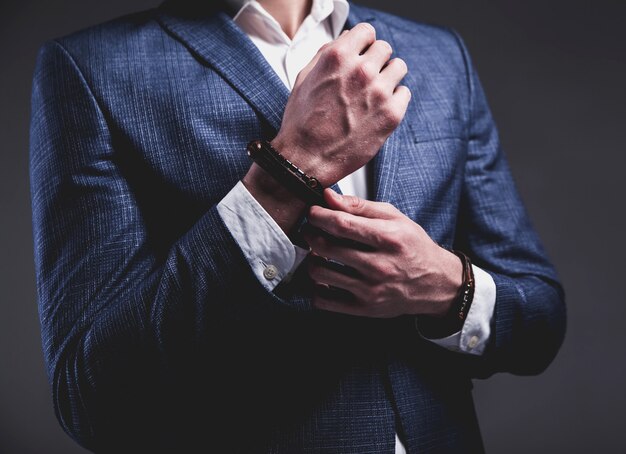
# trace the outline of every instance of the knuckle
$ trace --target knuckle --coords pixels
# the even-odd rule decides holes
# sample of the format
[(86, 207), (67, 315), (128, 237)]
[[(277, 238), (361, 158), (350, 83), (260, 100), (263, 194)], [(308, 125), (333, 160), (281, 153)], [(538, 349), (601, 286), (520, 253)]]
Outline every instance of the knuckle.
[(380, 126), (383, 130), (388, 132), (393, 130), (399, 125), (401, 118), (395, 113), (393, 109), (388, 108), (383, 110), (381, 117)]
[(391, 249), (391, 250), (398, 251), (402, 249), (404, 243), (401, 237), (401, 233), (394, 230), (387, 235), (385, 239), (385, 245)]
[[(401, 244), (401, 240), (398, 237), (399, 233), (393, 229), (385, 232), (385, 234), (381, 235), (380, 242), (380, 246), (388, 250), (396, 251), (398, 244)], [(391, 268), (388, 264), (385, 268), (385, 272), (388, 273)]]
[(344, 232), (350, 232), (353, 230), (354, 226), (351, 220), (346, 216), (339, 216), (336, 223), (341, 231)]
[(411, 92), (410, 90), (407, 86), (401, 85), (399, 87), (398, 85), (398, 90), (410, 98), (411, 94)]
[(392, 203), (388, 202), (382, 202), (380, 206), (383, 212), (389, 215), (393, 218), (397, 218), (398, 217), (403, 218), (403, 215)]
[(395, 275), (395, 270), (396, 268), (394, 263), (388, 259), (384, 261), (381, 265), (381, 271), (384, 278), (383, 282), (391, 281)]
[(374, 72), (372, 68), (372, 64), (366, 61), (365, 61), (358, 64), (355, 69), (353, 73), (353, 79), (361, 86), (365, 86), (371, 83), (374, 76)]
[[(398, 94), (399, 94), (405, 98), (404, 100), (406, 104), (407, 103), (409, 102), (412, 96), (412, 94), (409, 88), (403, 85), (399, 86), (398, 86), (396, 90)], [(407, 106), (403, 104), (405, 108)], [(401, 111), (402, 113), (403, 115), (403, 111)]]
[(392, 106), (387, 109), (385, 115), (387, 123), (390, 128), (395, 129), (399, 125), (403, 118), (403, 112), (399, 109)]
[(312, 206), (311, 206), (309, 214), (310, 218), (314, 218), (316, 219), (320, 217), (323, 213), (323, 208), (319, 207), (321, 206), (314, 205)]
[(374, 26), (369, 23), (365, 22), (360, 22), (362, 23), (357, 24), (356, 28), (357, 27), (361, 28), (364, 34), (369, 37), (374, 38), (375, 38), (376, 34), (376, 30), (375, 30)]
[(392, 48), (391, 44), (386, 41), (382, 40), (378, 40), (379, 45), (381, 46), (386, 54), (390, 56), (393, 52), (393, 48)]
[(342, 61), (343, 57), (343, 53), (342, 49), (338, 46), (334, 46), (328, 45), (322, 52), (322, 56), (319, 58), (323, 58), (326, 64), (332, 67), (338, 66)]
[(370, 299), (371, 303), (377, 306), (379, 306), (384, 303), (385, 299), (385, 295), (382, 286), (379, 284), (371, 288), (371, 295)]
[(380, 202), (381, 204), (381, 206), (385, 211), (390, 212), (395, 211), (395, 209), (394, 205), (389, 202)]
[(386, 266), (381, 262), (378, 261), (370, 263), (371, 273), (372, 271), (373, 276), (375, 276), (377, 280), (384, 279), (385, 274), (386, 270)]
[(373, 234), (372, 232), (372, 236), (370, 239), (375, 245), (379, 247), (383, 247), (387, 244), (387, 240), (386, 235), (384, 232), (374, 232)]
[(376, 85), (371, 87), (371, 95), (376, 104), (380, 104), (384, 102), (388, 97), (388, 95), (387, 90), (383, 87), (379, 85)]
[(348, 195), (346, 197), (348, 205), (354, 213), (355, 212), (359, 212), (363, 211), (365, 205), (365, 201), (359, 197)]
[(398, 66), (402, 73), (406, 74), (408, 71), (408, 67), (405, 61), (401, 58), (394, 58), (394, 61), (393, 59), (394, 64)]

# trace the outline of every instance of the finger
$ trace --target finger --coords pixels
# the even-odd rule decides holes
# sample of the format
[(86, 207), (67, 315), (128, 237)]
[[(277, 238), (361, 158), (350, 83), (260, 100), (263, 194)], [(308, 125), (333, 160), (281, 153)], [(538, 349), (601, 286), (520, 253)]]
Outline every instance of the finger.
[(360, 250), (361, 251), (372, 252), (376, 250), (376, 248), (370, 245), (354, 240), (334, 235), (331, 234), (322, 229), (318, 228), (307, 222), (301, 228), (301, 233), (303, 234), (308, 233), (313, 236), (320, 236), (325, 238), (332, 244), (350, 249)]
[(328, 285), (334, 287), (341, 288), (362, 299), (367, 295), (365, 282), (362, 280), (337, 271), (327, 266), (324, 266), (323, 261), (309, 261), (308, 270), (309, 275), (314, 282)]
[(358, 24), (346, 33), (337, 38), (336, 42), (339, 43), (352, 51), (356, 50), (360, 54), (367, 50), (367, 49), (376, 39), (376, 32), (374, 28), (371, 24), (364, 22)]
[(347, 212), (335, 210), (315, 206), (310, 209), (308, 217), (308, 221), (312, 226), (323, 230), (333, 236), (340, 238), (344, 238), (362, 243), (377, 249), (383, 249), (388, 243), (387, 238), (390, 221), (378, 219), (372, 219), (353, 215)]
[(310, 255), (309, 261), (317, 265), (322, 266), (329, 269), (334, 271), (351, 277), (357, 279), (362, 277), (357, 270), (338, 262), (333, 261), (326, 258), (318, 255), (313, 252)]
[(390, 89), (390, 91), (394, 91), (395, 89), (408, 72), (407, 64), (400, 58), (395, 58), (390, 60), (386, 67), (385, 66), (381, 72), (381, 77), (383, 81)]
[(372, 266), (373, 260), (372, 253), (338, 245), (327, 237), (313, 234), (308, 231), (304, 231), (302, 235), (313, 252), (319, 255), (343, 264), (356, 270), (362, 276), (369, 278), (376, 275), (378, 271)]
[(339, 194), (329, 187), (324, 192), (324, 196), (329, 208), (347, 212), (357, 216), (361, 216), (374, 219), (393, 219), (401, 214), (391, 203), (370, 201), (351, 195), (343, 195)]
[(409, 88), (403, 85), (400, 85), (396, 87), (392, 96), (393, 104), (392, 102), (393, 107), (396, 111), (397, 118), (403, 118), (405, 114), (412, 96), (411, 92)]
[(385, 65), (389, 60), (391, 56), (393, 51), (391, 45), (385, 41), (381, 40), (377, 40), (371, 45), (363, 55), (367, 59), (373, 64), (376, 69), (380, 72)]

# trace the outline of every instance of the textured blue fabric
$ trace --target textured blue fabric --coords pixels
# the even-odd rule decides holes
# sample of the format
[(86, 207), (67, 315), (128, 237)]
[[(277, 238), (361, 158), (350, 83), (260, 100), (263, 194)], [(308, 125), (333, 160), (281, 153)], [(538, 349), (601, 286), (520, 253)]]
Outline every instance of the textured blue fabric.
[(410, 71), (404, 82), (414, 93), (406, 117), (374, 160), (371, 178), (376, 199), (391, 202), (442, 244), (463, 249), (496, 280), (497, 298), (491, 340), (483, 357), (453, 353), (421, 339), (409, 318), (386, 320), (361, 319), (311, 310), (306, 277), (300, 274), (273, 294), (264, 291), (217, 213), (216, 204), (249, 169), (245, 145), (251, 138), (272, 136), (279, 128), (288, 92), (255, 47), (224, 12), (188, 15), (168, 6), (129, 16), (46, 43), (39, 53), (33, 84), (30, 163), (36, 272), (43, 346), (57, 417), (67, 433), (84, 446), (99, 452), (393, 453), (395, 430), (399, 433), (409, 453), (481, 452), (482, 444), (471, 397), (471, 379), (503, 371), (529, 375), (542, 371), (557, 353), (565, 331), (564, 295), (516, 192), (486, 101), (464, 45), (455, 33), (353, 5), (347, 26), (367, 20), (407, 63)]

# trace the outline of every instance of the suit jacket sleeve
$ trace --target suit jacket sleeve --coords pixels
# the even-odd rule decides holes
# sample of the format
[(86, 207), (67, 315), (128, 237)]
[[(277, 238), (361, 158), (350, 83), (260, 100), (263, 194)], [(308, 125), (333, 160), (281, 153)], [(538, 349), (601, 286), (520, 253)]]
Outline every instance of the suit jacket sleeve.
[(456, 240), (457, 247), (469, 253), (476, 264), (491, 274), (496, 285), (496, 301), (490, 340), (482, 357), (462, 358), (474, 376), (484, 377), (498, 371), (506, 371), (518, 374), (534, 374), (543, 371), (555, 356), (563, 340), (565, 329), (564, 292), (540, 242), (516, 189), (510, 170), (501, 148), (496, 128), (482, 88), (464, 45), (455, 33), (467, 71), (467, 90), (468, 152)]
[(123, 169), (119, 167), (114, 134), (107, 123), (106, 109), (99, 104), (71, 55), (57, 41), (44, 44), (39, 54), (34, 77), (30, 139), (30, 169), (37, 286), (44, 351), (56, 414), (65, 431), (85, 447), (103, 449), (102, 444), (126, 439), (125, 429), (136, 431), (131, 438), (141, 439), (142, 426), (148, 437), (158, 429), (144, 420), (150, 409), (165, 405), (158, 393), (160, 370), (180, 370), (204, 345), (220, 341), (211, 334), (217, 324), (240, 319), (259, 317), (261, 313), (282, 310), (291, 304), (264, 289), (256, 278), (214, 206), (208, 207), (194, 225), (161, 253), (156, 250), (147, 224)]

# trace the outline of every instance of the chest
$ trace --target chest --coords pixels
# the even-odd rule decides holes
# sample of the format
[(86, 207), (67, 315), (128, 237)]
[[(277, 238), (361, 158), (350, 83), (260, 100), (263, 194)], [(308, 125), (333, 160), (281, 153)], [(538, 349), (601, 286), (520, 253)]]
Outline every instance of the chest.
[[(177, 54), (175, 60), (165, 60), (149, 68), (137, 66), (133, 67), (124, 84), (115, 84), (118, 92), (110, 106), (120, 150), (120, 159), (132, 162), (130, 178), (142, 178), (135, 184), (159, 186), (154, 194), (168, 194), (175, 205), (189, 208), (192, 217), (198, 215), (207, 207), (217, 204), (247, 171), (251, 163), (245, 150), (248, 141), (257, 137), (270, 138), (275, 134), (275, 127), (228, 80), (208, 66), (200, 64), (191, 54)], [(418, 79), (405, 81), (415, 95), (404, 119), (368, 167), (366, 182), (370, 198), (390, 202), (425, 229), (438, 241), (445, 243), (452, 240), (462, 187), (466, 154), (466, 141), (462, 124), (446, 105), (429, 102), (431, 95)], [(261, 79), (252, 88), (268, 98), (273, 94)]]

